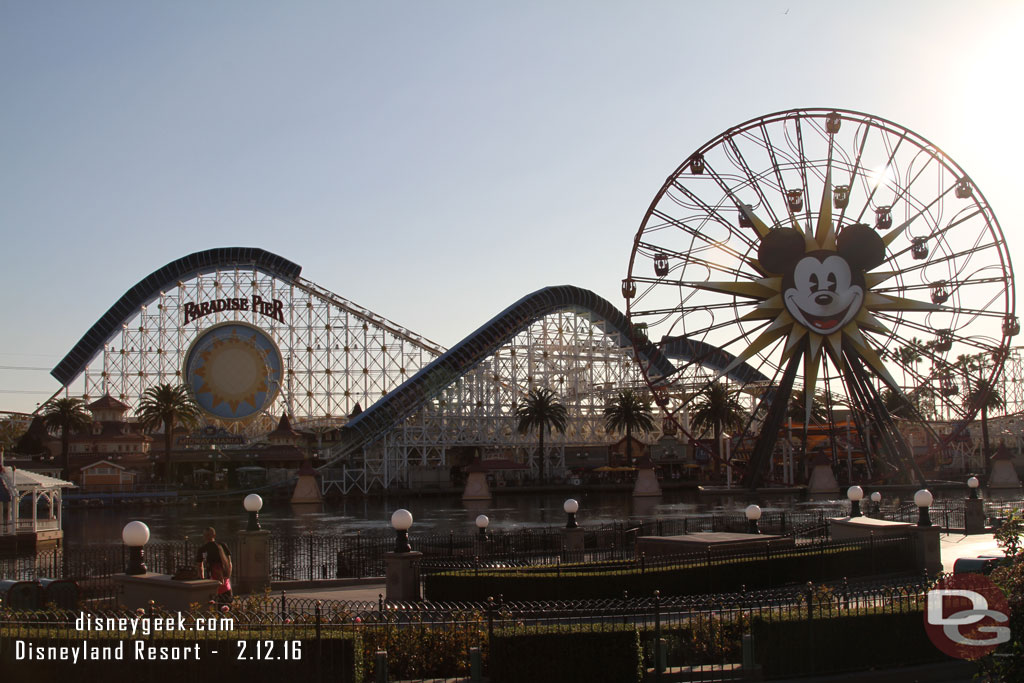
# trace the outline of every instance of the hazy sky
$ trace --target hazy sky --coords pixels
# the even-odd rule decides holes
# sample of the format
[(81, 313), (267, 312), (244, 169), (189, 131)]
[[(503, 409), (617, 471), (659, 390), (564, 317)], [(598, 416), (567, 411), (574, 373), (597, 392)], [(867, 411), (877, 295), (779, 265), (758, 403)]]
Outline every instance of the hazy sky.
[(995, 209), (1017, 265), (1024, 264), (1020, 184), (1024, 3), (1010, 2), (652, 1), (289, 1), (137, 2), (0, 0), (0, 217), (4, 313), (0, 343), (0, 410), (30, 410), (60, 387), (48, 373), (97, 318), (132, 285), (161, 265), (194, 251), (220, 246), (258, 246), (301, 264), (305, 277), (449, 348), (512, 301), (547, 284), (573, 284), (593, 290), (624, 309), (618, 285), (626, 273), (633, 236), (661, 183), (694, 149), (732, 125), (778, 110), (805, 107), (847, 108), (876, 114), (912, 129), (942, 148), (970, 174)]

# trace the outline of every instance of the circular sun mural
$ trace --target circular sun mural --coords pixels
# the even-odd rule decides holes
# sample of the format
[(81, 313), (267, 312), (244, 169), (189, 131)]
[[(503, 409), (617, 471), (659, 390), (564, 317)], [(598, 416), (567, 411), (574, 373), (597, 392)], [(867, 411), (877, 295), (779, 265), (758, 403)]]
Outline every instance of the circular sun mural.
[(213, 416), (223, 419), (245, 419), (261, 411), (273, 401), (280, 389), (283, 370), (282, 355), (273, 340), (261, 330), (250, 325), (232, 322), (213, 326), (202, 333), (193, 343), (185, 357), (184, 372), (185, 379), (200, 407)]

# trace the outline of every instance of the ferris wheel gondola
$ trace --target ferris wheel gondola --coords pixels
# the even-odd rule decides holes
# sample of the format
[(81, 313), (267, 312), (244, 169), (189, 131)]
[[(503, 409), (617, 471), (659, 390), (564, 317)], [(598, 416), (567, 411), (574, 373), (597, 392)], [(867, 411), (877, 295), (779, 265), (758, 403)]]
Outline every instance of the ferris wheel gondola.
[[(1013, 276), (1008, 252), (996, 217), (968, 174), (937, 147), (909, 129), (879, 117), (847, 110), (804, 109), (774, 113), (731, 128), (697, 149), (669, 176), (650, 206), (636, 234), (622, 291), (630, 321), (676, 362), (672, 375), (648, 375), (666, 411), (680, 426), (711, 384), (724, 382), (749, 401), (750, 411), (732, 449), (749, 455), (746, 484), (757, 486), (771, 465), (777, 437), (793, 413), (794, 394), (804, 392), (802, 423), (811, 424), (816, 399), (832, 425), (841, 412), (854, 427), (868, 462), (884, 473), (902, 472), (923, 481), (921, 461), (941, 451), (943, 440), (930, 425), (938, 418), (952, 422), (951, 439), (977, 413), (980, 401), (964, 399), (994, 385), (1019, 324), (1014, 311)], [(923, 435), (916, 444), (906, 439), (905, 419), (915, 423)]]

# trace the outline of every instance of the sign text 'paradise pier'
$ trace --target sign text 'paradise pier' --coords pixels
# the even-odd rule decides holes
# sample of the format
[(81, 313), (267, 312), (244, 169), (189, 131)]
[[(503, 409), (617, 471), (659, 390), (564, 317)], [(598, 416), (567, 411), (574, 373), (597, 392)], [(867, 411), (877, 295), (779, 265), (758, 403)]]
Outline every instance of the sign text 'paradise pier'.
[(277, 298), (268, 301), (257, 295), (254, 295), (250, 298), (224, 298), (200, 303), (188, 302), (184, 304), (184, 324), (214, 313), (228, 311), (247, 311), (251, 310), (262, 315), (270, 317), (284, 324), (283, 309), (283, 302)]

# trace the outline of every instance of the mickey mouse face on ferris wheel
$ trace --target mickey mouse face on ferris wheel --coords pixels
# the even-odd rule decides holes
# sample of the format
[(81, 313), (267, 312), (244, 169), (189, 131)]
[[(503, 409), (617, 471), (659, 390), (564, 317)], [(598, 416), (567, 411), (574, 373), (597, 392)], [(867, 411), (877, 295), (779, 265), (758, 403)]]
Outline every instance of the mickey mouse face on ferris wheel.
[(826, 336), (839, 331), (857, 315), (863, 306), (865, 295), (865, 272), (881, 264), (885, 257), (885, 247), (882, 238), (869, 225), (855, 224), (844, 228), (836, 239), (836, 251), (818, 249), (806, 251), (807, 240), (800, 231), (790, 228), (773, 229), (761, 242), (758, 252), (759, 261), (768, 272), (782, 276), (782, 296), (786, 309), (798, 323), (813, 332)]

